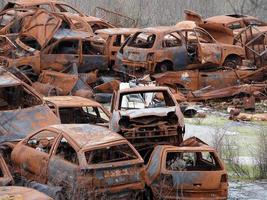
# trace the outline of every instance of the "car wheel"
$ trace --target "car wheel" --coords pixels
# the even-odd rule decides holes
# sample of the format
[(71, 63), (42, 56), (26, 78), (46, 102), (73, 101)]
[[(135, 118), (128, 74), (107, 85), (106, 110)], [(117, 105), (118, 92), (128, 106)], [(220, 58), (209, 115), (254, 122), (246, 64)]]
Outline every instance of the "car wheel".
[(227, 58), (226, 58), (223, 65), (224, 66), (228, 68), (235, 69), (240, 65), (241, 65), (242, 61), (242, 59), (240, 57), (236, 56), (231, 56)]
[(155, 73), (163, 73), (169, 71), (171, 71), (172, 67), (172, 64), (168, 62), (162, 62), (164, 63), (159, 63), (156, 67), (155, 71), (157, 72)]

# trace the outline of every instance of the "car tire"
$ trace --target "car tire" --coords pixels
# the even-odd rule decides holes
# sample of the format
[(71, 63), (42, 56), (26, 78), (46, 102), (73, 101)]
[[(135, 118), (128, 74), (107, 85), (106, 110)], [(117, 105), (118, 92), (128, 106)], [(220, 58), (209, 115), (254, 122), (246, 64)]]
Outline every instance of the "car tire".
[(164, 73), (168, 71), (172, 71), (172, 64), (169, 62), (163, 62), (158, 64), (157, 65), (155, 71), (157, 73)]
[(223, 65), (224, 66), (231, 69), (235, 69), (240, 65), (242, 64), (242, 60), (241, 57), (237, 56), (230, 56), (226, 58)]

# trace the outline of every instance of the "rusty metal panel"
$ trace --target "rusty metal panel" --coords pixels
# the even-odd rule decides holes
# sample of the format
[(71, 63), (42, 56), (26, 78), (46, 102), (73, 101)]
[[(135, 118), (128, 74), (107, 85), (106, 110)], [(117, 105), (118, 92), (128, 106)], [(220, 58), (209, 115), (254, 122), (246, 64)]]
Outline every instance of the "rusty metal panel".
[[(5, 186), (13, 184), (14, 182), (13, 178), (6, 164), (4, 159), (3, 158), (1, 154), (0, 156), (0, 186)], [(1, 191), (0, 193), (0, 199), (1, 197)]]
[(46, 195), (31, 188), (14, 186), (6, 186), (0, 188), (0, 199), (17, 200), (53, 200), (53, 199)]
[(73, 74), (69, 74), (57, 72), (53, 71), (43, 70), (41, 75), (39, 77), (39, 82), (46, 84), (52, 85), (54, 87), (59, 89), (59, 94), (62, 95), (68, 95), (72, 90), (76, 84), (78, 80), (78, 76)]
[[(227, 173), (222, 162), (213, 148), (208, 146), (207, 144), (197, 138), (193, 137), (186, 140), (179, 146), (160, 145), (155, 148), (147, 165), (147, 173), (148, 177), (146, 180), (147, 185), (151, 188), (154, 199), (160, 199), (164, 198), (171, 199), (189, 199), (193, 198), (196, 199), (200, 198), (209, 199), (227, 199), (228, 193)], [(205, 164), (201, 165), (197, 164), (199, 162), (186, 159), (195, 154), (195, 159), (200, 159), (197, 157), (203, 154), (208, 154), (213, 157), (216, 161), (212, 167), (208, 164), (203, 168)], [(200, 157), (204, 160), (206, 158)]]
[(45, 105), (39, 105), (41, 106), (36, 106), (29, 108), (8, 111), (1, 111), (0, 114), (1, 123), (0, 130), (1, 136), (0, 140), (1, 142), (19, 140), (23, 138), (34, 131), (46, 126), (60, 123), (59, 120), (49, 108)]

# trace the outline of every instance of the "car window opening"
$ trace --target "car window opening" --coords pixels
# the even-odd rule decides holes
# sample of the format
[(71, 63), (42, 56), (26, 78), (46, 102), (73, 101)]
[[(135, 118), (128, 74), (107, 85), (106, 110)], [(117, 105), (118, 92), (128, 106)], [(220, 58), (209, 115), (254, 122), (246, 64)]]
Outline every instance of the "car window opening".
[(88, 164), (98, 164), (111, 163), (115, 162), (126, 161), (135, 159), (139, 158), (137, 156), (128, 144), (120, 144), (122, 145), (110, 146), (104, 148), (93, 150), (94, 151), (85, 152), (85, 156)]
[(77, 153), (76, 152), (68, 142), (65, 138), (62, 138), (60, 141), (60, 142), (57, 148), (56, 155), (57, 156), (66, 161), (77, 165), (79, 164), (78, 159)]
[(17, 86), (13, 87), (10, 87), (0, 88), (0, 110), (11, 110), (27, 108), (38, 105), (40, 105), (42, 104), (41, 100), (39, 100), (34, 96), (31, 94), (21, 86)]
[(78, 50), (79, 44), (78, 40), (69, 40), (65, 41), (62, 41), (57, 44), (54, 48), (52, 52), (52, 54), (78, 54)]
[(59, 113), (62, 125), (63, 124), (69, 124), (73, 123), (78, 124), (86, 124), (90, 123), (91, 124), (104, 123), (108, 123), (108, 117), (99, 109), (95, 107), (87, 107), (73, 108), (69, 107), (71, 108), (61, 108), (59, 109)]
[(136, 33), (138, 34), (134, 35), (128, 46), (132, 47), (141, 48), (148, 48), (146, 49), (152, 48), (154, 44), (156, 39), (156, 35), (151, 33)]
[(157, 92), (142, 92), (138, 93), (124, 94), (121, 96), (121, 100), (119, 109), (122, 110), (138, 109), (149, 108), (169, 107), (175, 106), (175, 104), (172, 99), (167, 92), (161, 91)]
[(220, 170), (222, 169), (218, 161), (213, 152), (171, 152), (167, 154), (166, 164), (166, 168), (167, 170), (176, 171), (213, 171)]
[(26, 145), (41, 152), (49, 154), (50, 151), (54, 143), (57, 136), (57, 133), (51, 132), (52, 131), (48, 131), (44, 130), (46, 131), (42, 131), (36, 134), (29, 139)]

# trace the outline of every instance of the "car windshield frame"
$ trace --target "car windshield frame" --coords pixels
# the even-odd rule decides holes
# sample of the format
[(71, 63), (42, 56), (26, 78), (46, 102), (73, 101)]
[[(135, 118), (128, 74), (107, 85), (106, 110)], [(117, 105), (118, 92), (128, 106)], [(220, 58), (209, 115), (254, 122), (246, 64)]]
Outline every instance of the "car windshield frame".
[[(176, 104), (174, 100), (167, 90), (155, 90), (143, 91), (139, 90), (141, 91), (127, 92), (120, 93), (119, 98), (118, 106), (118, 110), (136, 110), (154, 108), (167, 108), (176, 106)], [(125, 107), (122, 107), (123, 99), (124, 96), (128, 96), (126, 95), (133, 95), (137, 97), (138, 95), (139, 100), (143, 101), (141, 102), (135, 102), (138, 103), (144, 104), (144, 107), (137, 108), (133, 108), (123, 109)], [(158, 102), (156, 106), (150, 106), (150, 105), (156, 97), (155, 94), (161, 94), (161, 95), (163, 99), (160, 99), (162, 104), (163, 101), (164, 103), (164, 105), (160, 105)], [(148, 96), (147, 99), (151, 98), (149, 105), (144, 98), (147, 98), (142, 95), (147, 94), (153, 95), (152, 97)], [(134, 96), (133, 98), (135, 98)], [(155, 101), (154, 103), (156, 103)]]
[[(123, 166), (128, 165), (131, 163), (135, 164), (142, 163), (143, 163), (143, 161), (141, 157), (138, 153), (129, 142), (125, 141), (113, 141), (106, 144), (97, 146), (91, 148), (87, 148), (82, 150), (82, 154), (84, 158), (86, 164), (86, 168), (91, 169), (99, 169), (114, 166)], [(96, 150), (102, 149), (108, 147), (114, 147), (119, 146), (121, 145), (128, 145), (128, 146), (135, 155), (136, 157), (137, 158), (133, 159), (121, 161), (112, 162), (95, 164), (89, 164), (87, 159), (86, 158), (86, 152), (90, 152)]]

